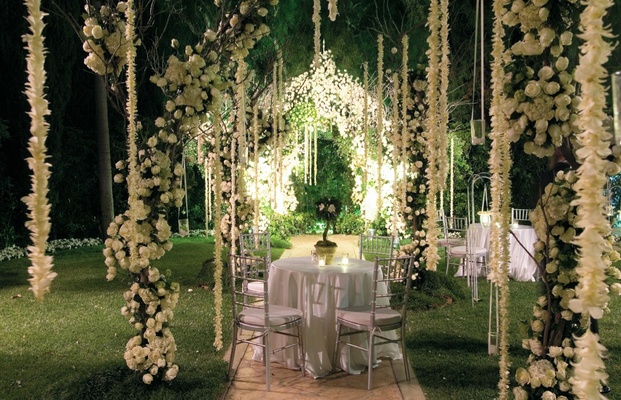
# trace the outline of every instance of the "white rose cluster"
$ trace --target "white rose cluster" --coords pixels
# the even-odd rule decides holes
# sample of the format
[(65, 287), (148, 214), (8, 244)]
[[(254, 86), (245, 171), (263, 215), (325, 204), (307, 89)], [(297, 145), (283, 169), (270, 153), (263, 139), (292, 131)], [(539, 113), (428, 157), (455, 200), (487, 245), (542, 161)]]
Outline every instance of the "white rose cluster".
[[(128, 4), (122, 1), (117, 3), (116, 9), (104, 4), (99, 9), (86, 3), (85, 10), (86, 11), (84, 25), (82, 29), (83, 39), (83, 49), (87, 54), (84, 62), (86, 66), (94, 72), (102, 76), (112, 74), (116, 77), (118, 77), (127, 63), (126, 55), (130, 43), (126, 40), (125, 33), (126, 26), (125, 17), (125, 10)], [(135, 45), (140, 45), (138, 41)]]
[(543, 0), (527, 2), (520, 0), (511, 2), (503, 17), (503, 24), (512, 27), (518, 25), (523, 35), (522, 39), (513, 45), (509, 51), (514, 60), (506, 66), (505, 87), (507, 95), (501, 108), (510, 120), (510, 128), (507, 135), (513, 142), (525, 135), (528, 139), (524, 146), (525, 152), (540, 157), (551, 156), (555, 147), (560, 146), (564, 138), (577, 131), (577, 114), (576, 109), (579, 99), (575, 94), (576, 90), (574, 78), (571, 72), (569, 58), (564, 55), (565, 50), (572, 44), (573, 38), (570, 25), (558, 27), (556, 32), (547, 21), (552, 6), (559, 8), (560, 12), (568, 12), (576, 1), (564, 1), (557, 4)]
[(171, 271), (161, 274), (156, 268), (148, 267), (148, 281), (134, 282), (124, 295), (126, 305), (121, 309), (121, 313), (128, 318), (130, 323), (139, 333), (128, 341), (124, 355), (127, 364), (130, 369), (143, 372), (143, 383), (150, 384), (155, 376), (165, 380), (172, 380), (177, 376), (178, 366), (174, 364), (176, 349), (175, 340), (168, 326), (174, 316), (173, 311), (179, 299), (179, 284), (166, 281)]

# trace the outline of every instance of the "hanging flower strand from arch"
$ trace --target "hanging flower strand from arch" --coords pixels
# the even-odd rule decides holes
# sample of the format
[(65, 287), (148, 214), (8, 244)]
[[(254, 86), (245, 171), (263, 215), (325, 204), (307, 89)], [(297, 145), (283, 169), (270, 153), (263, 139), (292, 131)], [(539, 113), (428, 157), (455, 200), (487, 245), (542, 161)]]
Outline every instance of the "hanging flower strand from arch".
[[(441, 51), (440, 74), (440, 80), (438, 120), (438, 150), (437, 154), (438, 170), (438, 175), (441, 179), (439, 189), (442, 194), (446, 187), (446, 182), (448, 161), (447, 154), (447, 130), (449, 122), (448, 107), (448, 91), (450, 66), (449, 57), (450, 51), (448, 38), (449, 34), (448, 16), (449, 18), (448, 0), (440, 0), (441, 17), (440, 26)], [(442, 201), (439, 208), (443, 209)]]
[(505, 99), (503, 92), (503, 86), (505, 79), (504, 68), (506, 52), (503, 41), (505, 34), (502, 23), (503, 5), (503, 0), (495, 0), (493, 4), (494, 16), (494, 21), (492, 43), (492, 64), (491, 68), (492, 100), (490, 112), (492, 147), (489, 163), (490, 164), (493, 219), (500, 224), (493, 224), (491, 237), (492, 243), (490, 280), (500, 288), (500, 300), (497, 306), (500, 318), (499, 328), (499, 400), (505, 400), (509, 398), (509, 357), (508, 334), (509, 323), (508, 308), (509, 293), (508, 278), (509, 256), (509, 221), (511, 191), (509, 173), (512, 163), (509, 148), (509, 141), (505, 134), (509, 126), (508, 116), (503, 113), (502, 106)]
[(377, 71), (378, 75), (377, 88), (377, 100), (378, 104), (377, 119), (377, 166), (376, 177), (377, 199), (377, 208), (378, 212), (382, 210), (383, 205), (382, 186), (382, 176), (383, 140), (383, 118), (384, 120), (383, 111), (383, 77), (384, 73), (383, 68), (383, 58), (384, 54), (383, 39), (383, 35), (378, 33), (378, 56)]
[(329, 14), (329, 19), (334, 22), (335, 21), (338, 14), (337, 1), (338, 0), (328, 0), (329, 4), (328, 6)]
[(320, 29), (321, 25), (321, 17), (320, 13), (321, 9), (321, 5), (320, 0), (314, 0), (314, 4), (313, 11), (312, 20), (314, 24), (314, 57), (313, 64), (316, 69), (320, 61), (321, 43), (321, 33)]
[(30, 34), (25, 34), (24, 39), (28, 53), (26, 58), (28, 77), (25, 93), (31, 108), (28, 113), (31, 119), (29, 146), (30, 157), (26, 159), (32, 172), (31, 182), (32, 192), (21, 200), (27, 205), (29, 221), (25, 223), (30, 232), (32, 243), (28, 248), (28, 256), (32, 265), (28, 269), (31, 278), (29, 279), (34, 296), (39, 302), (43, 301), (45, 293), (49, 292), (51, 282), (58, 275), (52, 271), (54, 257), (45, 255), (51, 224), (49, 216), (50, 208), (47, 197), (48, 191), (48, 180), (50, 176), (49, 165), (46, 161), (47, 153), (46, 142), (49, 126), (45, 119), (50, 113), (44, 90), (46, 79), (46, 72), (44, 67), (46, 50), (44, 44), (43, 30), (45, 26), (43, 19), (47, 14), (41, 12), (41, 0), (26, 0), (25, 4), (28, 10), (27, 20), (29, 24)]
[[(581, 99), (578, 106), (580, 114), (578, 122), (580, 129), (577, 138), (580, 148), (576, 151), (576, 155), (581, 164), (577, 172), (578, 178), (574, 186), (577, 196), (574, 202), (577, 208), (577, 226), (584, 229), (575, 239), (575, 243), (579, 248), (577, 273), (579, 277), (579, 282), (576, 288), (576, 297), (569, 302), (569, 306), (572, 311), (594, 319), (600, 319), (609, 301), (606, 271), (608, 267), (603, 255), (611, 250), (610, 243), (604, 238), (610, 235), (611, 229), (609, 222), (604, 213), (606, 202), (602, 189), (606, 186), (608, 163), (606, 158), (610, 153), (611, 134), (601, 125), (606, 116), (604, 110), (606, 106), (606, 88), (603, 84), (608, 75), (604, 67), (610, 56), (613, 47), (605, 40), (611, 38), (613, 33), (603, 24), (607, 9), (613, 6), (613, 2), (609, 0), (583, 2), (586, 6), (582, 12), (580, 19), (580, 28), (582, 32), (579, 37), (584, 40), (575, 74), (576, 81), (581, 85)], [(574, 365), (574, 375), (571, 379), (572, 391), (580, 399), (591, 399), (599, 397), (600, 384), (608, 378), (602, 358), (605, 348), (599, 342), (597, 336), (588, 324), (585, 334), (575, 338), (576, 353), (580, 358)]]
[(429, 245), (426, 251), (426, 266), (429, 271), (436, 271), (439, 258), (437, 247), (437, 228), (435, 223), (436, 207), (436, 200), (440, 186), (438, 179), (442, 177), (438, 176), (439, 126), (439, 116), (438, 105), (439, 97), (438, 90), (440, 85), (438, 73), (441, 64), (438, 56), (440, 49), (439, 37), (440, 25), (440, 12), (437, 0), (431, 0), (428, 18), (428, 22), (430, 33), (427, 41), (430, 47), (427, 52), (429, 63), (427, 70), (428, 89), (427, 93), (429, 110), (426, 131), (426, 137), (428, 145), (429, 163), (426, 173), (428, 189), (427, 214), (429, 218), (426, 220), (427, 228), (427, 241)]

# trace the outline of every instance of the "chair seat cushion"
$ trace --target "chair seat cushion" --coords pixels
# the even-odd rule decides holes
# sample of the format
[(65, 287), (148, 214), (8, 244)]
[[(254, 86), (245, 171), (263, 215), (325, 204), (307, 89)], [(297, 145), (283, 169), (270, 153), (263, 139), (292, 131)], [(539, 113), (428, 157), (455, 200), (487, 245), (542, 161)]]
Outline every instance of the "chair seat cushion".
[(254, 282), (249, 282), (246, 289), (246, 293), (251, 296), (259, 297), (263, 297), (264, 295), (264, 286), (263, 282), (259, 281), (252, 281)]
[[(269, 309), (270, 325), (272, 327), (293, 322), (301, 319), (303, 315), (301, 311), (293, 308), (275, 305), (270, 305)], [(248, 308), (239, 313), (239, 320), (243, 323), (259, 326), (264, 326), (264, 309)]]
[[(360, 306), (337, 310), (337, 318), (341, 320), (359, 325), (370, 325), (371, 321), (371, 305), (366, 306)], [(376, 326), (393, 324), (401, 322), (401, 314), (398, 312), (390, 308), (382, 308), (380, 309), (376, 309), (375, 320), (375, 324)]]
[(479, 247), (470, 247), (469, 249), (470, 253), (468, 253), (468, 249), (467, 246), (458, 246), (450, 249), (450, 255), (457, 257), (464, 257), (469, 254), (479, 257), (485, 257), (488, 253), (487, 249)]
[(441, 239), (437, 239), (437, 246), (444, 247), (455, 246), (462, 245), (464, 244), (464, 240), (460, 238), (445, 238)]

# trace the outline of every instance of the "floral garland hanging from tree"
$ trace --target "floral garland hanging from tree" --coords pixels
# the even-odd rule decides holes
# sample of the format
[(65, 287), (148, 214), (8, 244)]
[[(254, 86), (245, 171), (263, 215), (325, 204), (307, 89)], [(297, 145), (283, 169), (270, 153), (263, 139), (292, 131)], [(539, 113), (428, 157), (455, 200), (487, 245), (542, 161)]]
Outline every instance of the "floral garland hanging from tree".
[(431, 0), (428, 17), (428, 22), (430, 33), (427, 40), (429, 47), (427, 52), (429, 64), (427, 68), (427, 79), (429, 83), (427, 92), (428, 116), (428, 122), (426, 126), (426, 136), (429, 148), (428, 164), (426, 173), (429, 196), (426, 211), (427, 215), (432, 217), (427, 219), (427, 241), (429, 245), (426, 251), (426, 268), (431, 271), (436, 271), (439, 258), (437, 247), (437, 228), (435, 222), (436, 208), (436, 199), (442, 184), (442, 179), (439, 175), (439, 150), (440, 136), (439, 121), (439, 94), (440, 80), (438, 71), (440, 71), (440, 61), (438, 55), (441, 51), (440, 40), (440, 13), (438, 0)]
[(505, 134), (509, 125), (507, 116), (503, 113), (502, 108), (504, 97), (503, 88), (505, 80), (504, 69), (507, 54), (503, 41), (505, 34), (502, 22), (503, 0), (495, 0), (493, 6), (494, 14), (491, 79), (492, 89), (492, 99), (490, 109), (491, 125), (492, 129), (490, 135), (492, 142), (489, 163), (491, 176), (492, 212), (492, 220), (499, 222), (492, 225), (490, 234), (491, 242), (490, 262), (491, 270), (488, 276), (491, 282), (500, 288), (500, 299), (497, 307), (500, 318), (498, 329), (499, 333), (498, 342), (499, 354), (499, 399), (508, 399), (509, 393), (509, 350), (508, 339), (509, 319), (508, 312), (509, 290), (508, 279), (510, 242), (509, 238), (511, 195), (511, 183), (509, 176), (512, 163), (509, 141)]
[(33, 172), (31, 180), (32, 192), (21, 200), (27, 205), (29, 221), (25, 224), (31, 233), (32, 245), (28, 247), (28, 256), (32, 265), (27, 269), (32, 278), (29, 279), (34, 296), (39, 302), (43, 301), (45, 293), (49, 292), (51, 282), (58, 275), (52, 271), (54, 257), (46, 255), (46, 250), (51, 224), (49, 216), (50, 208), (47, 197), (48, 191), (48, 181), (51, 174), (49, 170), (50, 165), (46, 162), (47, 154), (46, 142), (49, 126), (45, 119), (50, 113), (44, 90), (46, 79), (46, 72), (44, 66), (46, 49), (45, 51), (43, 31), (45, 24), (42, 19), (48, 14), (41, 12), (41, 2), (37, 0), (26, 0), (24, 3), (29, 11), (27, 19), (31, 33), (24, 35), (24, 40), (27, 44), (28, 54), (26, 58), (28, 77), (25, 93), (31, 108), (29, 114), (31, 118), (31, 124), (30, 131), (32, 136), (29, 140), (29, 151), (31, 155), (27, 160), (29, 169)]
[[(612, 47), (607, 41), (612, 35), (610, 28), (605, 26), (603, 19), (613, 2), (609, 0), (584, 2), (586, 6), (581, 14), (580, 25), (582, 44), (578, 67), (575, 72), (576, 81), (581, 85), (581, 100), (578, 105), (580, 133), (576, 136), (580, 148), (576, 151), (577, 159), (581, 164), (577, 172), (577, 180), (574, 186), (576, 193), (576, 224), (583, 232), (575, 238), (575, 243), (578, 248), (578, 255), (576, 272), (579, 278), (579, 282), (575, 289), (576, 297), (570, 300), (569, 307), (574, 313), (580, 313), (583, 318), (588, 317), (589, 321), (601, 319), (609, 301), (607, 278), (608, 263), (605, 256), (612, 251), (611, 242), (605, 238), (611, 235), (610, 224), (604, 213), (607, 202), (602, 189), (606, 184), (610, 166), (607, 157), (611, 154), (610, 147), (612, 136), (601, 123), (606, 117), (604, 110), (606, 106), (606, 88), (603, 84), (609, 75), (604, 67), (610, 56)], [(599, 334), (591, 324), (587, 324), (585, 333), (575, 336), (576, 354), (579, 358), (574, 365), (574, 376), (570, 379), (573, 393), (580, 399), (593, 399), (599, 395), (601, 383), (607, 380), (603, 358), (605, 347), (599, 343)], [(618, 166), (614, 171), (619, 172)]]

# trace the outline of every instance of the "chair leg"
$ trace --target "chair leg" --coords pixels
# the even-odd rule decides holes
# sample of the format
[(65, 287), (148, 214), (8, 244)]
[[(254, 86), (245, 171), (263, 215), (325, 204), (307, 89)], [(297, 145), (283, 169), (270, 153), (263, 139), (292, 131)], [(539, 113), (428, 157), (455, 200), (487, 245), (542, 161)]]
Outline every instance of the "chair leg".
[(408, 381), (410, 381), (410, 374), (409, 363), (406, 350), (405, 343), (405, 327), (402, 323), (401, 331), (400, 333), (401, 335), (400, 340), (402, 355), (402, 360), (403, 360), (406, 379)]
[(297, 326), (298, 336), (298, 351), (301, 356), (301, 364), (302, 376), (305, 376), (305, 348), (303, 344), (302, 324)]
[(368, 390), (372, 390), (372, 375), (374, 360), (374, 331), (370, 331), (369, 333), (368, 354)]
[(337, 323), (337, 328), (335, 345), (333, 357), (332, 362), (332, 369), (335, 370), (338, 368), (338, 363), (337, 365), (338, 359), (338, 355), (340, 340), (342, 325), (339, 323)]
[(270, 390), (270, 375), (271, 377), (270, 368), (271, 355), (270, 348), (270, 335), (271, 329), (267, 328), (264, 338), (265, 343), (264, 350), (265, 359), (264, 360), (265, 364), (266, 378), (266, 391), (269, 392)]
[(228, 380), (232, 380), (233, 378), (232, 372), (233, 364), (235, 356), (235, 352), (237, 345), (237, 337), (238, 329), (237, 325), (233, 322), (233, 337), (231, 346), (231, 350), (229, 364), (228, 372), (227, 376)]

